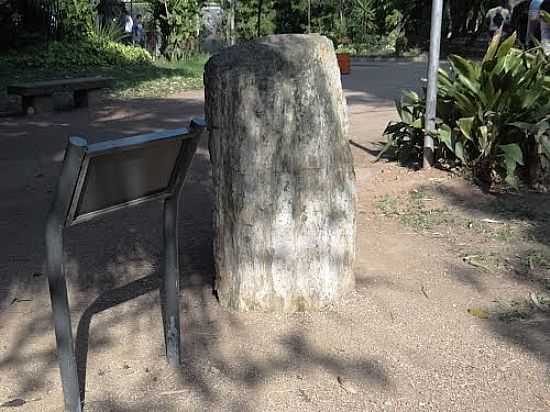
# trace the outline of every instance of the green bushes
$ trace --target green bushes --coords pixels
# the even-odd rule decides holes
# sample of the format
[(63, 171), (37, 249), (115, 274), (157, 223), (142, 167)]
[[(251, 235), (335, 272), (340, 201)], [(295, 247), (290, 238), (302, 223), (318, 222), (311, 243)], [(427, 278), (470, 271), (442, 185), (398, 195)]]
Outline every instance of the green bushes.
[(92, 31), (95, 18), (95, 13), (91, 2), (87, 0), (63, 0), (60, 2), (62, 27), (63, 33), (68, 39), (80, 39), (86, 37), (86, 35)]
[(160, 28), (162, 32), (163, 40), (163, 54), (168, 58), (172, 60), (177, 60), (183, 58), (188, 58), (196, 52), (198, 47), (199, 8), (199, 2), (195, 0), (149, 0), (154, 18), (160, 22)]
[[(451, 71), (440, 70), (439, 77), (437, 122), (438, 132), (434, 135), (436, 155), (441, 162), (447, 160), (461, 165), (470, 170), (477, 179), (485, 183), (491, 183), (502, 179), (512, 186), (517, 186), (519, 177), (532, 182), (536, 179), (534, 169), (540, 170), (550, 158), (550, 61), (539, 48), (527, 52), (514, 48), (516, 39), (514, 35), (503, 42), (496, 38), (492, 42), (482, 62), (478, 63), (456, 56), (450, 56)], [(385, 133), (388, 137), (388, 144), (382, 153), (392, 150), (401, 161), (420, 160), (422, 152), (425, 98), (408, 91), (397, 106), (401, 121), (388, 125)], [(529, 162), (531, 170), (524, 167)]]
[(149, 63), (153, 60), (149, 53), (144, 49), (115, 42), (90, 35), (89, 38), (71, 42), (52, 42), (47, 45), (27, 49), (23, 51), (13, 52), (0, 56), (0, 65), (4, 67), (23, 67), (60, 69), (80, 69), (97, 66), (106, 66), (129, 65)]
[[(395, 40), (388, 36), (379, 36), (373, 35), (365, 37), (365, 42), (359, 43), (342, 44), (337, 47), (338, 51), (344, 51), (354, 56), (368, 56), (375, 55), (373, 56), (394, 55), (397, 51), (395, 44)], [(339, 43), (333, 39), (335, 46)]]

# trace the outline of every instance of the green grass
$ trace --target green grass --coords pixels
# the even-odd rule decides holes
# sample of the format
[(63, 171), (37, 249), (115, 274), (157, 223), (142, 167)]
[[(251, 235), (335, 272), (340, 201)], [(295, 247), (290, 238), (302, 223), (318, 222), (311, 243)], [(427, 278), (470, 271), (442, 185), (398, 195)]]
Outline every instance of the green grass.
[(147, 98), (164, 97), (168, 95), (188, 90), (198, 89), (202, 87), (203, 83), (203, 72), (204, 66), (208, 58), (206, 55), (200, 55), (183, 62), (172, 62), (164, 61), (156, 62), (152, 65), (144, 67), (139, 70), (127, 69), (122, 73), (115, 71), (111, 76), (115, 78), (115, 87), (113, 91), (113, 96), (120, 98)]
[[(489, 219), (474, 218), (468, 213), (441, 203), (437, 193), (425, 188), (411, 190), (407, 195), (393, 196), (387, 195), (377, 200), (376, 207), (382, 215), (390, 217), (397, 217), (402, 224), (420, 232), (439, 229), (444, 231), (451, 230), (456, 234), (473, 233), (483, 236), (487, 240), (494, 240), (508, 243), (527, 240), (528, 234), (528, 227), (522, 220), (512, 219), (513, 215), (506, 213), (503, 219), (491, 223)], [(499, 210), (505, 206), (511, 210), (512, 206), (498, 203)], [(522, 211), (522, 215), (529, 215), (527, 211)]]
[(397, 197), (386, 195), (376, 202), (376, 206), (379, 211), (384, 215), (388, 216), (393, 215), (399, 215), (399, 200)]
[(497, 299), (492, 304), (485, 307), (474, 307), (467, 310), (470, 315), (483, 319), (492, 319), (507, 322), (528, 320), (537, 316), (543, 316), (547, 319), (550, 309), (550, 295), (542, 293), (530, 293), (528, 297), (511, 299)]
[(6, 94), (6, 87), (10, 84), (22, 82), (38, 81), (96, 75), (114, 77), (114, 86), (110, 93), (112, 97), (121, 99), (138, 98), (160, 98), (174, 93), (201, 88), (203, 83), (203, 69), (208, 57), (207, 55), (199, 55), (182, 62), (157, 61), (151, 64), (132, 65), (128, 66), (83, 68), (79, 70), (46, 69), (28, 68), (0, 67), (0, 110), (10, 104), (10, 100)]
[(526, 252), (522, 258), (522, 263), (527, 269), (532, 270), (542, 269), (543, 270), (550, 270), (550, 257), (546, 255), (545, 251), (533, 249)]
[(423, 190), (411, 190), (407, 196), (396, 197), (387, 195), (377, 201), (376, 206), (381, 213), (386, 216), (397, 216), (402, 224), (420, 232), (433, 229), (438, 226), (445, 225), (452, 225), (456, 223), (455, 218), (447, 208), (443, 208), (431, 207), (430, 202), (431, 200)]

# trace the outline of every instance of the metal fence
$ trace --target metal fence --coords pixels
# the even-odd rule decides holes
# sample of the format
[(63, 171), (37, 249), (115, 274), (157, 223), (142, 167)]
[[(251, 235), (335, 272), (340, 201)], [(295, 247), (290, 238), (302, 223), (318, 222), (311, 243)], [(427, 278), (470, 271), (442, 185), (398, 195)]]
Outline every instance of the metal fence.
[(24, 26), (27, 31), (32, 32), (40, 33), (48, 39), (55, 37), (58, 32), (60, 21), (59, 21), (61, 13), (59, 2), (58, 0), (25, 0), (25, 9), (23, 14), (24, 18)]
[(60, 0), (18, 0), (3, 4), (5, 5), (0, 11), (0, 20), (3, 24), (0, 28), (0, 49), (18, 48), (26, 45), (39, 43), (59, 38), (60, 33), (61, 21), (61, 9)]

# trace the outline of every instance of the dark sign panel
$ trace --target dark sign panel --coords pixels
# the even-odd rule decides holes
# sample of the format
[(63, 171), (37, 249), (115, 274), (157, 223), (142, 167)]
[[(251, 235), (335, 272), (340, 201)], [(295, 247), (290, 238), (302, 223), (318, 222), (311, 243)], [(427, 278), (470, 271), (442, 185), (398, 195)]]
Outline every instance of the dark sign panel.
[(109, 208), (118, 205), (127, 203), (135, 200), (164, 192), (168, 188), (182, 144), (181, 140), (171, 140), (153, 144), (133, 150), (121, 151), (100, 156), (94, 156), (90, 157), (80, 200), (76, 209), (75, 218), (88, 213)]
[(67, 225), (76, 224), (102, 214), (151, 200), (164, 198), (170, 195), (176, 181), (181, 162), (184, 157), (187, 145), (191, 143), (194, 134), (187, 129), (177, 129), (172, 131), (156, 133), (109, 141), (85, 146), (85, 153), (78, 176), (78, 180), (67, 219)]

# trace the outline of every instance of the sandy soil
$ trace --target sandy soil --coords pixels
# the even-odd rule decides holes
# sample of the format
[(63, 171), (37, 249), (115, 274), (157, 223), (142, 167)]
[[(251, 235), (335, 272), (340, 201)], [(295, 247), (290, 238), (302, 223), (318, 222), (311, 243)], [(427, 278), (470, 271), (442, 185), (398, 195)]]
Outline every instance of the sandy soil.
[[(384, 162), (372, 163), (385, 124), (396, 116), (391, 103), (401, 88), (413, 87), (425, 71), (421, 63), (364, 63), (344, 80), (349, 106), (354, 157), (359, 193), (358, 251), (356, 268), (357, 290), (331, 311), (322, 313), (274, 314), (238, 314), (222, 310), (212, 293), (211, 211), (212, 195), (206, 141), (201, 144), (186, 185), (180, 225), (182, 278), (184, 365), (175, 371), (165, 363), (158, 291), (161, 210), (157, 204), (118, 213), (68, 230), (66, 254), (72, 314), (87, 411), (550, 411), (550, 319), (541, 313), (505, 321), (498, 315), (514, 301), (545, 290), (550, 273), (544, 264), (548, 236), (547, 195), (499, 196), (483, 193), (463, 180), (440, 171), (416, 172)], [(91, 141), (184, 125), (203, 110), (200, 91), (161, 100), (107, 102), (96, 110), (0, 119), (0, 244), (0, 404), (20, 399), (17, 411), (62, 411), (62, 397), (44, 267), (43, 229), (68, 135), (84, 135)]]

